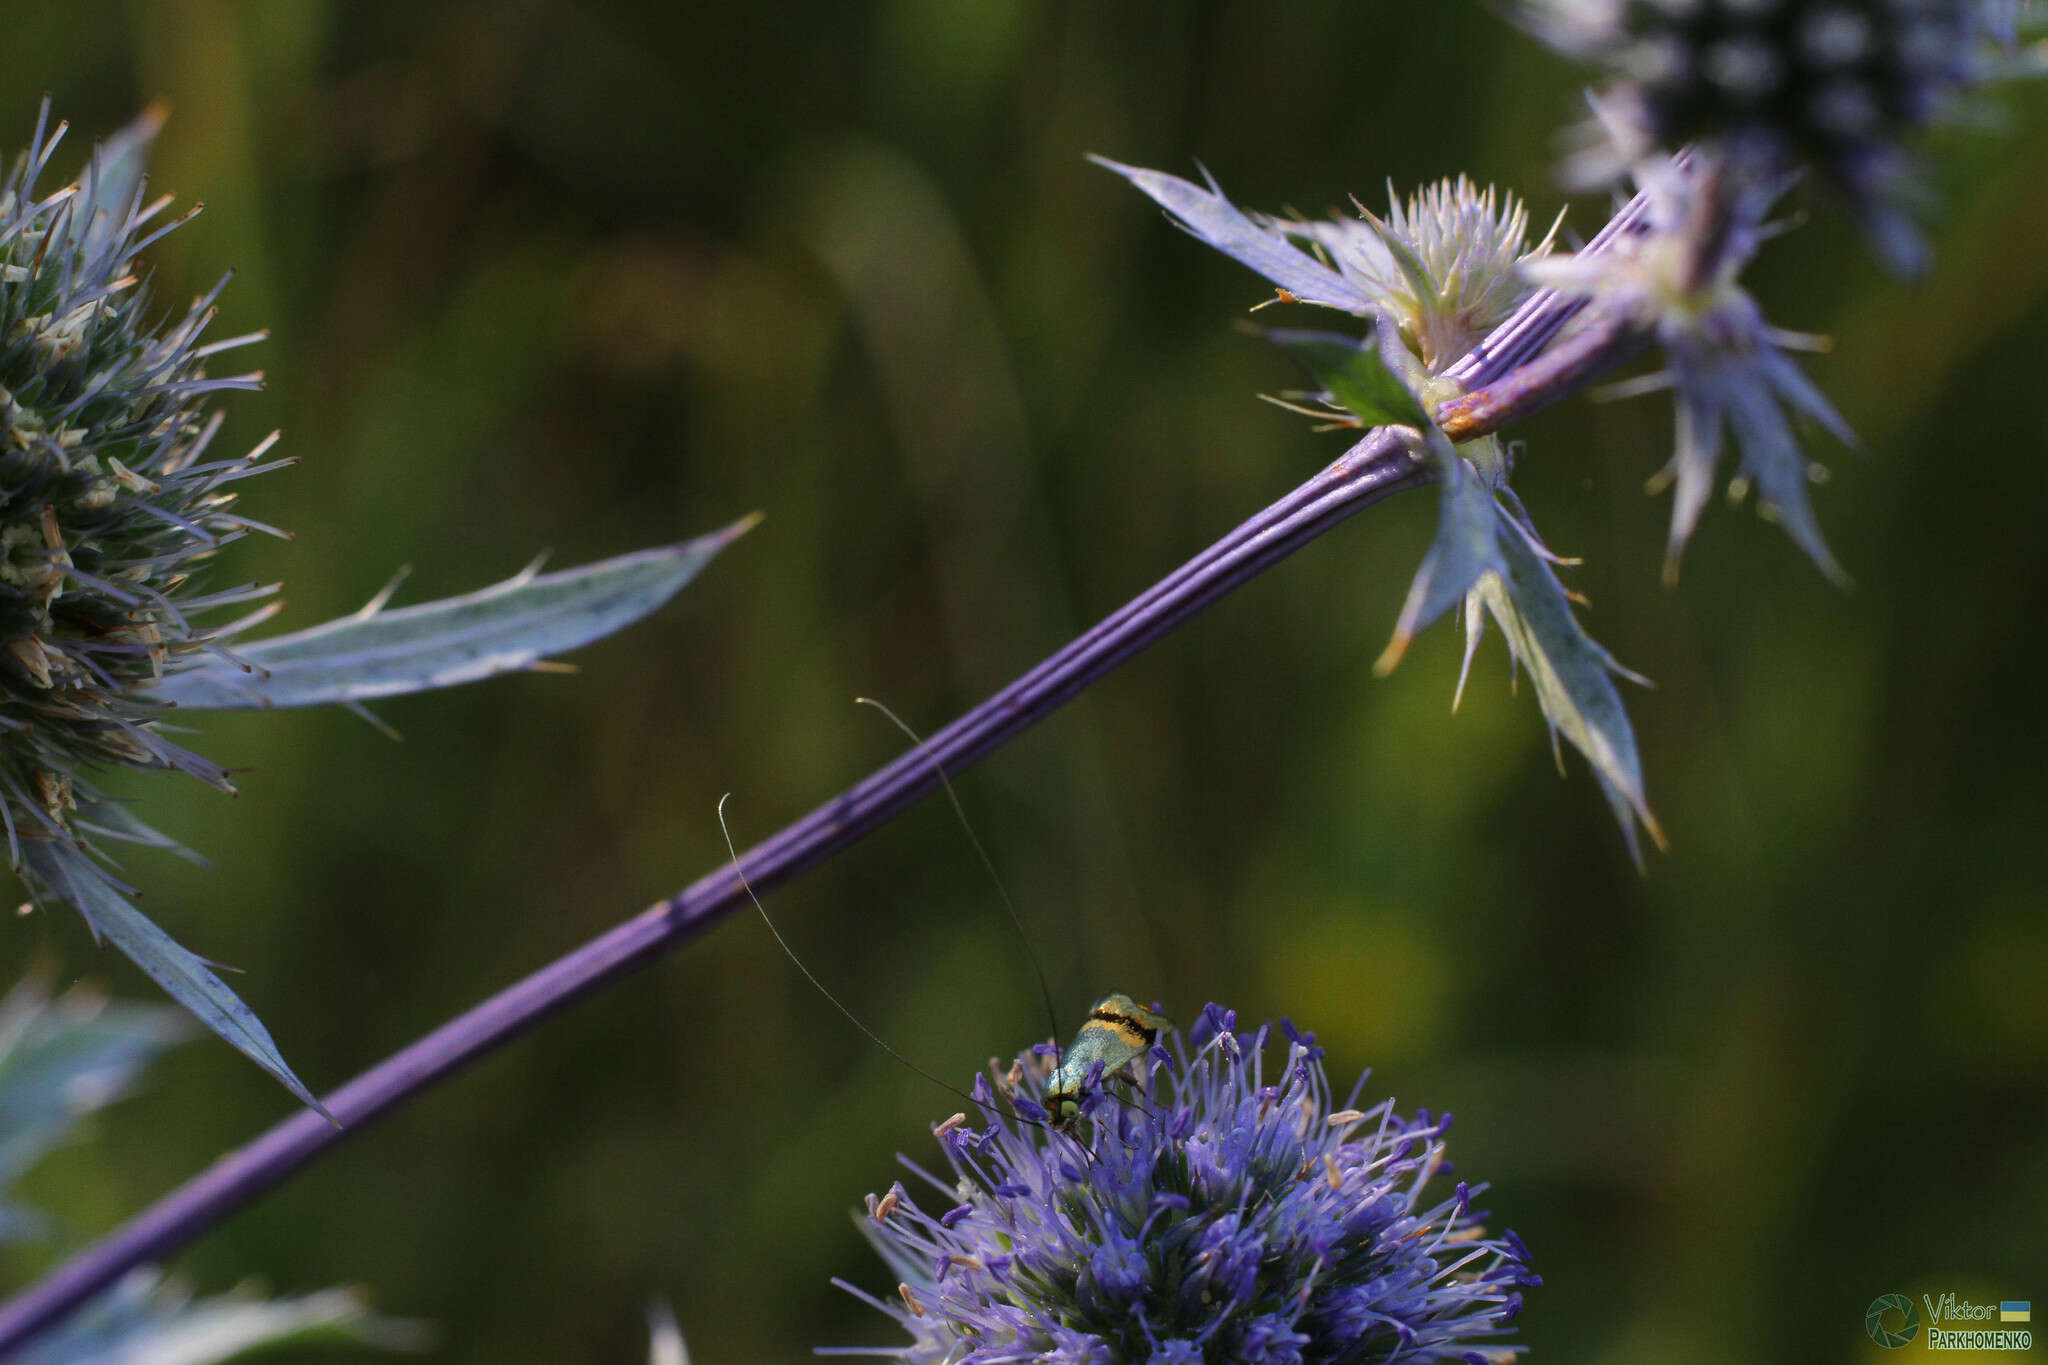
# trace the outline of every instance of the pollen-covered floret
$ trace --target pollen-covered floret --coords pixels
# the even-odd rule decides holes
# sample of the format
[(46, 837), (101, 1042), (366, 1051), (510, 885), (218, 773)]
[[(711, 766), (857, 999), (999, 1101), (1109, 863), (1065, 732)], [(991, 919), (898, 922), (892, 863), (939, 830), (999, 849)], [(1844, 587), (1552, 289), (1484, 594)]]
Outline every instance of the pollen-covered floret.
[(158, 125), (152, 114), (97, 153), (83, 178), (38, 198), (36, 187), (65, 130), (49, 127), (47, 107), (27, 151), (0, 184), (0, 733), (0, 816), (15, 865), (23, 839), (155, 838), (94, 794), (90, 774), (111, 765), (179, 769), (226, 789), (220, 768), (167, 739), (158, 725), (163, 709), (138, 693), (213, 638), (201, 614), (266, 595), (257, 585), (208, 591), (200, 575), (217, 548), (261, 526), (235, 513), (233, 482), (263, 470), (268, 440), (246, 456), (222, 459), (211, 454), (221, 418), (207, 407), (214, 391), (257, 387), (260, 376), (208, 377), (210, 358), (258, 337), (204, 342), (219, 287), (180, 314), (159, 315), (137, 263), (138, 253), (186, 218), (163, 219), (169, 197), (151, 201), (133, 170)]
[[(1102, 1365), (1191, 1365), (1195, 1362), (1508, 1361), (1516, 1349), (1498, 1344), (1522, 1306), (1522, 1288), (1540, 1283), (1517, 1236), (1487, 1237), (1471, 1201), (1484, 1187), (1458, 1182), (1441, 1194), (1449, 1116), (1398, 1116), (1389, 1100), (1364, 1111), (1334, 1105), (1313, 1037), (1284, 1024), (1285, 1062), (1270, 1082), (1262, 1070), (1269, 1029), (1237, 1033), (1233, 1014), (1211, 1004), (1187, 1037), (1152, 1050), (1134, 1093), (1098, 1090), (1083, 1104), (1087, 1121), (1064, 1134), (1035, 1121), (1048, 1058), (1028, 1053), (1010, 1103), (1017, 1113), (980, 1128), (954, 1120), (937, 1129), (951, 1178), (936, 1177), (912, 1165), (931, 1211), (900, 1184), (871, 1204), (864, 1226), (900, 1284), (889, 1300), (860, 1294), (909, 1333), (910, 1344), (873, 1351), (917, 1362), (1087, 1361)], [(1005, 1103), (977, 1081), (989, 1115)]]

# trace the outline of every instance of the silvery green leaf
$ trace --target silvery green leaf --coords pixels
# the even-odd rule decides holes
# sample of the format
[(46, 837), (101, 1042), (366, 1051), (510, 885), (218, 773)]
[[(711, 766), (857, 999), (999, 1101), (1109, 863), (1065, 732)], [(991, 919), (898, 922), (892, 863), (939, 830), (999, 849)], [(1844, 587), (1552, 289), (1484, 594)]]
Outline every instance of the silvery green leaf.
[(126, 894), (77, 845), (46, 839), (23, 840), (22, 855), (26, 871), (84, 916), (96, 935), (114, 945), (204, 1024), (280, 1082), (303, 1103), (333, 1120), (286, 1063), (268, 1032), (252, 1010), (222, 982), (205, 961), (181, 946), (133, 905)]
[(0, 1201), (0, 1244), (25, 1242), (38, 1240), (48, 1235), (48, 1220), (34, 1209), (7, 1201)]
[(1436, 536), (1417, 572), (1389, 643), (1374, 667), (1383, 676), (1398, 665), (1414, 635), (1465, 599), (1487, 573), (1501, 571), (1499, 523), (1501, 516), (1491, 487), (1433, 426), (1429, 430), (1430, 456), (1438, 471), (1439, 521)]
[(326, 1341), (355, 1342), (385, 1349), (418, 1349), (426, 1343), (419, 1324), (374, 1315), (353, 1289), (331, 1289), (297, 1297), (266, 1300), (239, 1293), (194, 1300), (150, 1267), (131, 1274), (13, 1360), (13, 1365), (206, 1365), (241, 1358), (259, 1349), (295, 1342)]
[(1230, 203), (1212, 180), (1207, 189), (1167, 173), (1126, 166), (1096, 155), (1090, 159), (1123, 177), (1162, 206), (1188, 233), (1246, 265), (1301, 301), (1368, 316), (1375, 308), (1375, 300), (1366, 290), (1297, 247), (1282, 228), (1256, 221)]
[(689, 1365), (690, 1358), (671, 1305), (666, 1300), (656, 1299), (648, 1306), (648, 1317), (650, 1334), (649, 1365)]
[(1482, 628), (1481, 607), (1499, 623), (1516, 664), (1529, 673), (1554, 743), (1560, 735), (1586, 756), (1624, 832), (1633, 857), (1642, 862), (1635, 829), (1638, 821), (1661, 849), (1665, 837), (1648, 806), (1634, 736), (1614, 678), (1616, 674), (1641, 683), (1582, 629), (1566, 592), (1552, 571), (1551, 558), (1526, 528), (1502, 510), (1499, 520), (1499, 567), (1483, 575), (1466, 604), (1467, 664)]
[[(1428, 378), (1400, 341), (1396, 327), (1382, 316), (1370, 343), (1322, 331), (1274, 330), (1265, 336), (1291, 353), (1324, 386), (1327, 401), (1355, 415), (1363, 424), (1409, 427), (1420, 434), (1437, 475), (1439, 494), (1438, 532), (1413, 581), (1390, 642), (1374, 667), (1383, 676), (1398, 665), (1414, 635), (1462, 601), (1486, 571), (1500, 568), (1494, 483), (1505, 476), (1505, 458), (1489, 459), (1485, 474), (1453, 446), (1429, 417), (1414, 388)], [(1497, 453), (1498, 443), (1485, 437), (1484, 450)]]
[(167, 678), (147, 694), (181, 707), (201, 710), (346, 704), (446, 687), (532, 666), (550, 656), (572, 650), (635, 623), (664, 604), (720, 551), (759, 520), (751, 517), (694, 540), (553, 573), (526, 572), (474, 593), (394, 610), (383, 610), (382, 595), (359, 612), (308, 629), (234, 648), (234, 660), (211, 656)]
[[(1265, 338), (1285, 350), (1324, 386), (1329, 401), (1353, 415), (1365, 426), (1394, 425), (1426, 430), (1432, 424), (1401, 372), (1390, 365), (1381, 348), (1340, 333), (1307, 330), (1277, 329), (1264, 332)], [(1384, 324), (1378, 334), (1388, 334)]]
[[(30, 978), (17, 985), (0, 1003), (0, 1195), (83, 1116), (118, 1099), (128, 1091), (136, 1075), (164, 1048), (188, 1035), (189, 1025), (181, 1014), (165, 1006), (108, 1002), (95, 992), (78, 988), (53, 1001), (40, 981)], [(0, 1241), (18, 1240), (40, 1234), (43, 1221), (33, 1212), (11, 1204), (0, 1204)]]
[(164, 851), (201, 866), (209, 865), (204, 857), (150, 826), (134, 815), (126, 803), (103, 799), (81, 805), (72, 820), (76, 828), (90, 835), (98, 835), (106, 839)]

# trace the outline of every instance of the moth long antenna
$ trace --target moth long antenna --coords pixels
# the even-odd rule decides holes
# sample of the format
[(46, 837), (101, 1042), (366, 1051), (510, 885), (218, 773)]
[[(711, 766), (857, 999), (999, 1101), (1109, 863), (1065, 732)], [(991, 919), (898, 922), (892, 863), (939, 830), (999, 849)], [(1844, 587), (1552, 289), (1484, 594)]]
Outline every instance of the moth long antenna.
[(891, 709), (879, 700), (863, 696), (855, 699), (856, 703), (876, 709), (901, 731), (925, 757), (936, 774), (970, 844), (992, 882), (1035, 972), (1048, 1018), (1056, 1060), (1059, 1056), (1059, 1018), (1050, 993), (1047, 974), (991, 857), (969, 821), (963, 805), (941, 762), (921, 737)]
[(984, 1110), (1000, 1114), (993, 1106), (966, 1091), (943, 1080), (911, 1061), (877, 1034), (820, 981), (807, 965), (797, 956), (768, 914), (745, 873), (724, 815), (724, 808), (732, 793), (725, 793), (717, 803), (717, 816), (731, 859), (733, 868), (747, 894), (780, 948), (817, 991), (822, 995), (863, 1034), (897, 1061), (924, 1079)]

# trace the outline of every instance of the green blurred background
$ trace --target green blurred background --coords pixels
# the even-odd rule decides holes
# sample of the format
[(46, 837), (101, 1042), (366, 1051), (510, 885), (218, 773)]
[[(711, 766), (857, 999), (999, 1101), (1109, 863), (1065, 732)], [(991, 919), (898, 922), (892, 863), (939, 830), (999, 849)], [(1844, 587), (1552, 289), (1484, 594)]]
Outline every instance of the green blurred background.
[[(1579, 79), (1475, 3), (893, 0), (872, 4), (30, 2), (10, 7), (0, 143), (21, 145), (44, 90), (76, 128), (59, 175), (152, 98), (171, 102), (154, 184), (209, 207), (155, 255), (162, 295), (179, 301), (234, 267), (219, 334), (268, 325), (267, 392), (227, 403), (240, 444), (280, 425), (301, 466), (248, 487), (247, 510), (298, 535), (236, 549), (232, 573), (286, 579), (293, 626), (352, 609), (408, 563), (407, 601), (500, 579), (545, 547), (560, 566), (697, 533), (758, 507), (769, 519), (649, 625), (580, 654), (581, 676), (514, 678), (380, 707), (401, 745), (341, 712), (220, 717), (202, 745), (246, 772), (238, 801), (171, 779), (141, 784), (152, 820), (215, 857), (214, 871), (137, 857), (151, 912), (193, 948), (247, 969), (238, 982), (308, 1081), (325, 1088), (717, 863), (720, 792), (744, 841), (771, 831), (899, 749), (865, 692), (929, 731), (1039, 659), (1340, 449), (1253, 395), (1298, 383), (1287, 361), (1232, 329), (1263, 283), (1182, 235), (1085, 153), (1188, 172), (1199, 157), (1241, 203), (1312, 211), (1460, 169), (1559, 207), (1548, 169)], [(1658, 686), (1630, 694), (1654, 803), (1674, 843), (1639, 876), (1583, 767), (1557, 775), (1534, 703), (1491, 643), (1455, 718), (1456, 632), (1438, 626), (1389, 681), (1370, 673), (1434, 517), (1427, 495), (1375, 509), (1185, 628), (960, 783), (1072, 1019), (1106, 988), (1156, 997), (1185, 1019), (1211, 998), (1318, 1029), (1339, 1075), (1375, 1068), (1368, 1093), (1459, 1115), (1452, 1154), (1547, 1278), (1521, 1319), (1535, 1361), (1877, 1361), (1861, 1316), (1884, 1291), (2048, 1300), (2048, 923), (2040, 899), (2048, 737), (2041, 707), (2048, 90), (2018, 91), (2004, 133), (1941, 139), (1940, 268), (1917, 288), (1887, 281), (1825, 204), (1754, 272), (1776, 321), (1838, 339), (1812, 367), (1865, 438), (1818, 501), (1855, 590), (1840, 593), (1749, 511), (1710, 513), (1676, 592), (1657, 583), (1667, 505), (1640, 492), (1669, 447), (1668, 402), (1576, 403), (1528, 424), (1519, 488), (1554, 547), (1579, 555), (1595, 634)], [(385, 1308), (440, 1323), (436, 1361), (629, 1361), (644, 1355), (643, 1303), (668, 1294), (701, 1363), (807, 1359), (810, 1346), (896, 1340), (828, 1277), (888, 1287), (848, 1215), (958, 1102), (882, 1057), (803, 983), (753, 919), (739, 919), (416, 1103), (208, 1237), (178, 1263), (202, 1288), (368, 1282)], [(931, 802), (774, 899), (788, 934), (848, 1003), (923, 1065), (959, 1078), (1046, 1030), (1029, 970), (958, 827)], [(23, 1191), (87, 1237), (288, 1111), (285, 1094), (222, 1045), (192, 1044)], [(16, 921), (4, 957), (147, 997), (149, 984), (64, 915)], [(45, 1261), (10, 1251), (12, 1284)]]

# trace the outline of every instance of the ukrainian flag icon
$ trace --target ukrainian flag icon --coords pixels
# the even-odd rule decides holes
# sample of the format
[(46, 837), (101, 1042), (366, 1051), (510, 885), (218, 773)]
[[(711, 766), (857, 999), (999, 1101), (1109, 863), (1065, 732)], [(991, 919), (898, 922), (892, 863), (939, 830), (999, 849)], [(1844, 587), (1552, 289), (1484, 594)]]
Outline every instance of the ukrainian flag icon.
[(2030, 1301), (2002, 1301), (2000, 1305), (2000, 1321), (2007, 1323), (2026, 1323), (2031, 1321)]

